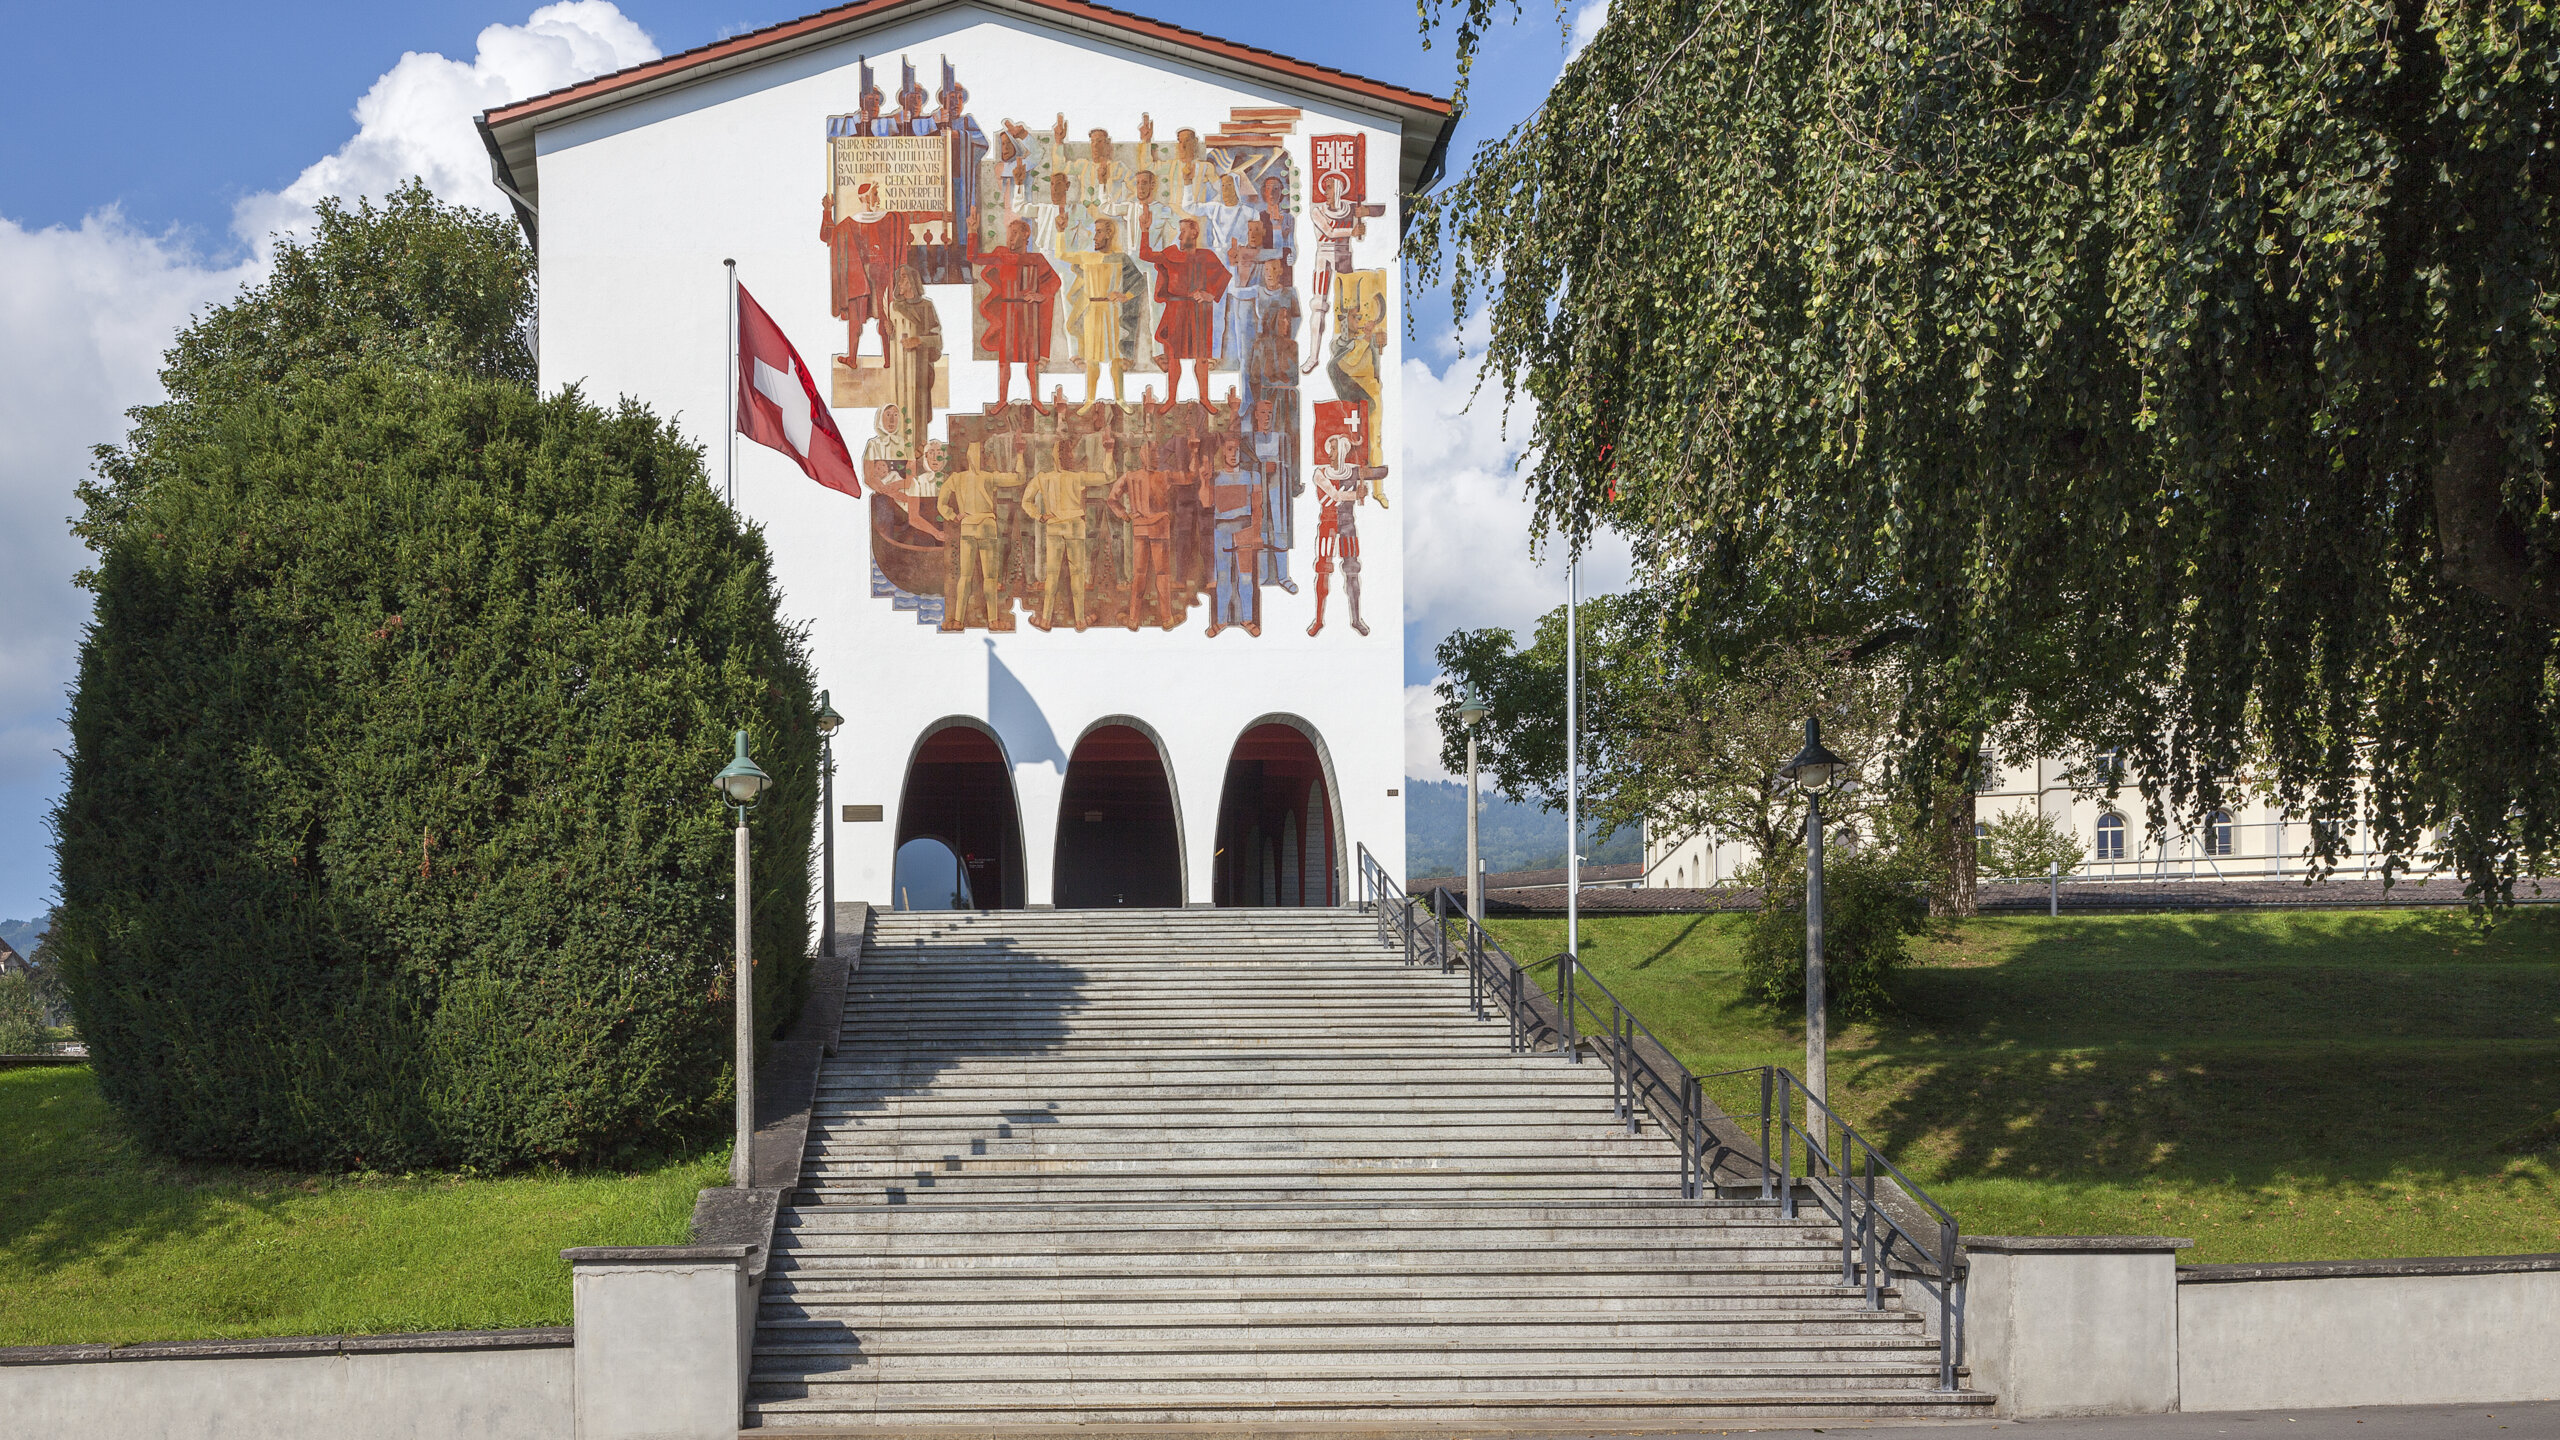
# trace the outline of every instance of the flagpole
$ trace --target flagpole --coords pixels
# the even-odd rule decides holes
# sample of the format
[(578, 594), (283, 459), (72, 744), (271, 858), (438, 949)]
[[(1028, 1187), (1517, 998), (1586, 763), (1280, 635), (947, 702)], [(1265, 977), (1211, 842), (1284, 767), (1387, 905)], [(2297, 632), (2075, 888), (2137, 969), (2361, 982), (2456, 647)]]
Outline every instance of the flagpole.
[(724, 259), (727, 299), (727, 365), (724, 386), (726, 424), (724, 431), (724, 488), (728, 504), (735, 510), (735, 465), (736, 411), (739, 369), (738, 358), (738, 294), (735, 259)]
[(1578, 819), (1578, 773), (1579, 769), (1577, 612), (1578, 608), (1578, 552), (1569, 556), (1568, 571), (1566, 724), (1568, 741), (1567, 788), (1568, 832), (1567, 878), (1568, 921), (1567, 950), (1578, 963), (1579, 824)]

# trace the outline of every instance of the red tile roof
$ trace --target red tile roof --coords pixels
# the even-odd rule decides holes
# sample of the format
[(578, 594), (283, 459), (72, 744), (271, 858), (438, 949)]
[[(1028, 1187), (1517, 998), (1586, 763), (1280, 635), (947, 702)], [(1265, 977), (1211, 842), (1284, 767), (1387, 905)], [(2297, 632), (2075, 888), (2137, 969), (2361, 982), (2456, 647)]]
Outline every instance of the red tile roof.
[[(525, 121), (565, 107), (808, 36), (859, 22), (882, 23), (900, 11), (944, 8), (952, 0), (857, 0), (853, 2), (714, 42), (493, 109), (483, 119), (492, 127)], [(1450, 100), (1122, 11), (1083, 0), (1009, 0), (1012, 6), (1197, 50), (1290, 77), (1397, 106), (1450, 114)]]

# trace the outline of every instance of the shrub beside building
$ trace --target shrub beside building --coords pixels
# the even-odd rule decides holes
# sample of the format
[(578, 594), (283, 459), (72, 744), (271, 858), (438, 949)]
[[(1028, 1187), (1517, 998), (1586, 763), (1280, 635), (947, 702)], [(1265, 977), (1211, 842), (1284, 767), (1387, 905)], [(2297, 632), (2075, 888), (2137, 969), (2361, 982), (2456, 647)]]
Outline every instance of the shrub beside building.
[[(816, 745), (801, 637), (781, 620), (764, 540), (720, 503), (676, 430), (635, 405), (603, 410), (573, 392), (538, 399), (520, 378), (357, 351), (219, 396), (160, 426), (124, 484), (90, 506), (97, 616), (82, 653), (68, 790), (57, 814), (63, 902), (54, 941), (102, 1092), (164, 1153), (317, 1167), (600, 1163), (715, 1139), (729, 1104), (731, 880), (726, 818), (709, 783), (741, 726), (775, 780), (756, 828), (755, 943), (766, 1032), (787, 1021), (805, 986)], [(413, 224), (450, 224), (430, 205)]]

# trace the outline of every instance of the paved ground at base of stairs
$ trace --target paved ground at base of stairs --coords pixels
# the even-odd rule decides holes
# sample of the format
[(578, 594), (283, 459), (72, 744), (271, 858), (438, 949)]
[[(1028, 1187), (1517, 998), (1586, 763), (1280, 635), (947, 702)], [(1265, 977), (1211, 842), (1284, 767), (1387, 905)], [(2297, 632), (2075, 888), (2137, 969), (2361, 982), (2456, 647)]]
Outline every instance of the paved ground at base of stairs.
[[(1693, 1432), (1702, 1437), (1753, 1435), (1782, 1437), (1928, 1431), (1944, 1434), (1996, 1434), (2076, 1440), (2208, 1440), (2228, 1436), (2265, 1440), (2507, 1440), (2560, 1440), (2560, 1401), (2500, 1405), (2379, 1407), (1929, 1423), (1850, 1421), (1794, 1428), (1711, 1428)], [(1676, 1440), (1671, 1435), (1658, 1435), (1648, 1440)]]

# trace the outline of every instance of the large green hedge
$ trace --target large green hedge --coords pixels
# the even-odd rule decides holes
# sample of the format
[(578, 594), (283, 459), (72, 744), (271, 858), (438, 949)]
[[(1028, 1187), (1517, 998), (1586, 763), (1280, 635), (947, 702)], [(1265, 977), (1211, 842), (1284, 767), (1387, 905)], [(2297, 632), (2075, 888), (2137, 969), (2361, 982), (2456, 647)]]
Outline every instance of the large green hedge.
[(718, 1137), (730, 1098), (731, 848), (711, 779), (741, 726), (776, 783), (754, 824), (760, 1008), (769, 1034), (805, 991), (816, 745), (802, 637), (781, 621), (764, 542), (715, 499), (693, 448), (636, 405), (605, 412), (572, 392), (540, 400), (520, 383), (376, 362), (232, 401), (161, 438), (149, 484), (129, 487), (105, 536), (73, 713), (70, 784), (57, 814), (63, 903), (57, 945), (102, 1089), (155, 1149), (191, 1157), (381, 1167), (607, 1161)]

